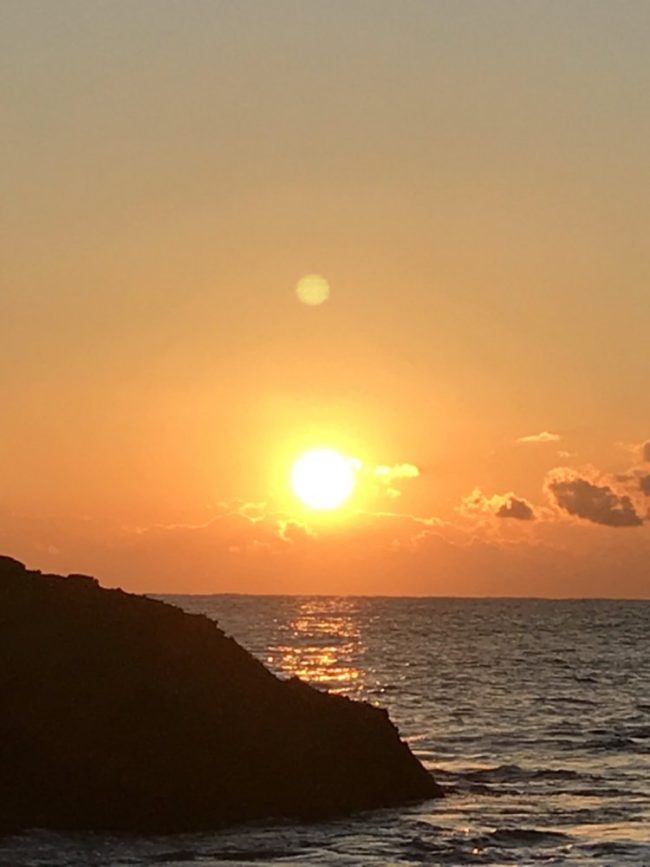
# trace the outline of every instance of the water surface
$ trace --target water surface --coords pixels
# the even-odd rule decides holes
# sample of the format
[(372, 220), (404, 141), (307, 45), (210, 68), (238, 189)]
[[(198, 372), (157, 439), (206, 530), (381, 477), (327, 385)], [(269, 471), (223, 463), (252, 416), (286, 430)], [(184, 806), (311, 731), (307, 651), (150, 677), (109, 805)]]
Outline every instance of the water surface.
[(165, 865), (270, 864), (338, 865), (479, 864), (650, 864), (650, 602), (298, 597), (196, 596), (167, 598), (189, 611), (206, 613), (283, 678), (296, 674), (318, 687), (385, 706), (404, 737), (448, 793), (446, 799), (317, 825), (260, 825), (214, 834), (129, 839), (100, 835), (63, 836), (37, 831), (0, 843), (0, 865)]

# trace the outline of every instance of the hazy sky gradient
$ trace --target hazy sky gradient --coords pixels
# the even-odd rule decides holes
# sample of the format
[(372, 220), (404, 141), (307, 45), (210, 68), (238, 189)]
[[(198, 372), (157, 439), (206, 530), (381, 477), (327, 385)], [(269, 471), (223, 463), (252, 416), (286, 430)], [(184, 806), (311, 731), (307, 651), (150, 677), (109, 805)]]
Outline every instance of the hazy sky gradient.
[[(4, 0), (0, 16), (2, 106), (0, 348), (0, 548), (40, 567), (90, 571), (135, 589), (474, 593), (509, 592), (581, 595), (650, 595), (648, 499), (639, 489), (642, 443), (649, 439), (650, 226), (650, 4), (645, 2), (365, 0), (200, 2), (196, 0)], [(282, 492), (287, 462), (297, 449), (325, 439), (370, 465), (412, 463), (421, 475), (400, 485), (401, 497), (370, 496), (339, 526), (313, 527)], [(556, 466), (632, 500), (641, 525), (609, 527), (558, 505), (546, 477)], [(323, 307), (306, 308), (293, 295), (297, 279), (312, 271), (327, 276), (333, 292)], [(501, 504), (489, 498), (510, 492), (534, 508), (534, 521), (494, 517)], [(258, 522), (238, 512), (244, 503), (267, 504)], [(421, 521), (438, 521), (435, 540), (418, 536)], [(308, 530), (306, 539), (286, 536), (286, 520)], [(544, 431), (558, 434), (557, 441), (516, 443)]]

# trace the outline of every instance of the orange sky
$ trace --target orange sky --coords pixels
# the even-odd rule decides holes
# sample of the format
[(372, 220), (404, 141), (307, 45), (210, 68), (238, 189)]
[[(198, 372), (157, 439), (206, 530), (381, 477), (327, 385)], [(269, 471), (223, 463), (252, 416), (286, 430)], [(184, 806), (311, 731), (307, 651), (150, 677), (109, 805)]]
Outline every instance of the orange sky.
[[(106, 584), (147, 591), (649, 596), (650, 592), (650, 450), (650, 403), (648, 399), (650, 126), (648, 122), (650, 7), (646, 2), (451, 2), (362, 0), (231, 2), (5, 0), (1, 27), (3, 124), (0, 298), (0, 550), (42, 569), (94, 572)], [(364, 462), (364, 493), (328, 519), (306, 513), (287, 490), (290, 460), (313, 445), (331, 445)], [(294, 290), (300, 276), (318, 272), (328, 279), (332, 296), (317, 308), (299, 303)], [(370, 485), (374, 467), (417, 467), (418, 476)]]

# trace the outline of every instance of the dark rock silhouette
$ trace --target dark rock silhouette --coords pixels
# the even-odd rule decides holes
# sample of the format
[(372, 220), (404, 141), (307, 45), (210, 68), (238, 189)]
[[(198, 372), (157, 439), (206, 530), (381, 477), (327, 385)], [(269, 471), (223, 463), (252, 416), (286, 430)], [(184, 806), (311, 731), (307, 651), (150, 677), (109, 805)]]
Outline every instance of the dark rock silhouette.
[(321, 693), (297, 680), (280, 681), (205, 616), (191, 615), (163, 602), (100, 587), (95, 579), (80, 575), (61, 577), (28, 570), (12, 558), (0, 557), (0, 829), (31, 827), (157, 831), (212, 828), (235, 822), (272, 817), (312, 819), (442, 795), (441, 790), (398, 736), (386, 713), (369, 705)]

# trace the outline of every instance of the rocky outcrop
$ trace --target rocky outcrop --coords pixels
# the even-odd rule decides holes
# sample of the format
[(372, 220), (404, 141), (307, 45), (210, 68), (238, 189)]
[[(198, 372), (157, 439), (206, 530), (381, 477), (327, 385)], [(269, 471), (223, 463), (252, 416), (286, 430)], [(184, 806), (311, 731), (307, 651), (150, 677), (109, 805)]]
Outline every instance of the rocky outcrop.
[(27, 570), (12, 558), (0, 558), (0, 827), (158, 831), (206, 828), (265, 817), (318, 818), (441, 795), (440, 789), (402, 741), (384, 710), (319, 692), (297, 680), (280, 681), (209, 619), (145, 597), (104, 589), (91, 577), (72, 575), (65, 578)]

